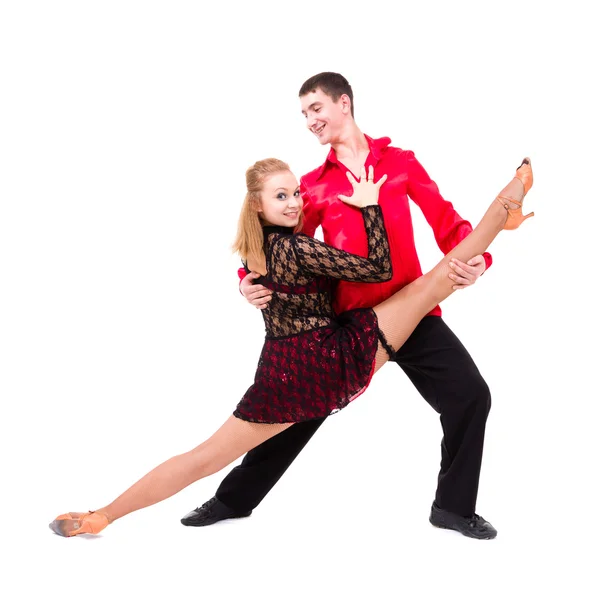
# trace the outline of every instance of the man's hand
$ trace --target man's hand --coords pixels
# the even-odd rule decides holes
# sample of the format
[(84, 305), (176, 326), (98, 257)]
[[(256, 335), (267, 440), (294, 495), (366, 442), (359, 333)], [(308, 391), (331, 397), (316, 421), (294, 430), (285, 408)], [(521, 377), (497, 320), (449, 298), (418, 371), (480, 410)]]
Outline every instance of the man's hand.
[(475, 283), (480, 276), (482, 275), (486, 268), (485, 258), (481, 255), (477, 255), (471, 259), (466, 263), (454, 258), (450, 262), (450, 267), (454, 270), (448, 275), (455, 283), (453, 287), (454, 290), (463, 289)]
[(260, 274), (255, 272), (250, 272), (240, 283), (240, 291), (249, 303), (261, 310), (267, 307), (268, 303), (272, 297), (272, 292), (267, 288), (259, 284), (252, 284), (253, 280), (261, 276)]

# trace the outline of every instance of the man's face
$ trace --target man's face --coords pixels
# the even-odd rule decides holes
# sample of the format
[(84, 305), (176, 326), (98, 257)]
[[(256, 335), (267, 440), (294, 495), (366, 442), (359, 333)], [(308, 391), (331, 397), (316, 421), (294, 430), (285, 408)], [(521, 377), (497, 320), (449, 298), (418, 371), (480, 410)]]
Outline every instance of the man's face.
[(300, 98), (302, 114), (305, 116), (307, 127), (317, 138), (322, 145), (333, 143), (337, 140), (345, 121), (350, 113), (349, 99), (346, 95), (342, 95), (337, 102), (318, 88), (315, 92), (311, 92), (305, 95)]

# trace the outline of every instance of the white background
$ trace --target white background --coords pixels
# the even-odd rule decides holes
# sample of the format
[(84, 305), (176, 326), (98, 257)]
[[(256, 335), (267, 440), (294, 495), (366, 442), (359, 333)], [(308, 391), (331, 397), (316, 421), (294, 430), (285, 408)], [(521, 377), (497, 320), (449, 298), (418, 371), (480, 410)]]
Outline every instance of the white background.
[[(2, 1), (0, 13), (0, 364), (3, 551), (2, 597), (123, 598), (473, 598), (597, 598), (597, 495), (594, 490), (598, 470), (597, 297), (592, 290), (597, 278), (598, 160), (597, 30), (591, 16), (592, 2), (252, 2), (30, 2)], [(244, 192), (244, 169), (268, 155), (286, 160), (298, 176), (322, 163), (326, 152), (305, 129), (296, 92), (305, 79), (326, 69), (343, 73), (354, 87), (357, 124), (370, 136), (391, 136), (394, 145), (412, 150), (460, 214), (475, 223), (525, 155), (532, 157), (536, 181), (526, 205), (537, 214), (518, 231), (503, 234), (492, 247), (494, 266), (474, 288), (456, 294), (443, 305), (445, 319), (472, 354), (493, 393), (477, 510), (500, 530), (496, 541), (480, 542), (431, 527), (427, 519), (436, 484), (441, 431), (437, 417), (394, 364), (385, 368), (360, 400), (329, 420), (250, 519), (199, 529), (181, 527), (179, 518), (211, 496), (226, 471), (194, 485), (163, 503), (127, 517), (93, 540), (54, 537), (46, 526), (58, 513), (103, 506), (156, 464), (201, 442), (228, 416), (252, 380), (263, 337), (262, 318), (238, 294), (237, 259), (229, 253)], [(416, 242), (425, 270), (442, 256), (419, 210), (414, 210)]]

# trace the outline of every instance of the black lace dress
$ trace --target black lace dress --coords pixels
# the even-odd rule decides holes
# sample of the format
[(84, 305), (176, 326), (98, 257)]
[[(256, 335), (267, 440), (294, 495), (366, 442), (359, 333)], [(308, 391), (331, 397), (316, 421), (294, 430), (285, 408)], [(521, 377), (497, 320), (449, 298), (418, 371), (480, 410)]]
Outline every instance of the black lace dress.
[(291, 227), (264, 227), (267, 274), (255, 281), (274, 291), (267, 308), (262, 311), (266, 327), (266, 337), (253, 384), (247, 391), (234, 412), (234, 416), (247, 421), (265, 423), (281, 423), (298, 422), (326, 416), (344, 407), (367, 388), (373, 373), (378, 340), (390, 351), (379, 329), (375, 313), (371, 308), (351, 310), (335, 316), (332, 303), (337, 280), (368, 282), (384, 282), (392, 277), (388, 240), (380, 206), (361, 208), (368, 237), (368, 258), (341, 251), (303, 234), (293, 234)]

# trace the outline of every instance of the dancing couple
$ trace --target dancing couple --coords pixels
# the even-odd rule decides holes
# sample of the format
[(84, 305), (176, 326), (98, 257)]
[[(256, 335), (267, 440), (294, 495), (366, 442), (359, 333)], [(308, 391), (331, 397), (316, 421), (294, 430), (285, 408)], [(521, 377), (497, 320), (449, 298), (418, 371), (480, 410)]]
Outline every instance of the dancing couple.
[[(266, 495), (328, 415), (341, 409), (365, 391), (373, 375), (390, 359), (400, 364), (422, 394), (441, 415), (444, 436), (439, 484), (429, 519), (434, 525), (457, 530), (470, 537), (489, 540), (497, 531), (474, 511), (490, 393), (463, 346), (442, 321), (438, 305), (455, 291), (473, 283), (492, 262), (486, 251), (501, 230), (517, 228), (523, 221), (522, 203), (533, 182), (530, 160), (524, 159), (516, 174), (491, 203), (475, 230), (445, 201), (412, 152), (391, 147), (389, 138), (375, 140), (361, 133), (354, 120), (352, 89), (341, 75), (326, 72), (309, 79), (300, 90), (301, 106), (310, 130), (332, 149), (324, 165), (297, 181), (287, 164), (277, 159), (260, 160), (246, 171), (247, 194), (242, 208), (235, 247), (244, 262), (243, 292), (249, 301), (261, 308), (267, 333), (254, 381), (231, 415), (210, 438), (188, 452), (171, 458), (152, 470), (112, 502), (89, 513), (65, 513), (49, 524), (54, 533), (69, 537), (84, 533), (97, 533), (125, 515), (168, 498), (194, 482), (218, 471), (248, 452), (242, 464), (230, 473), (213, 498), (181, 520), (186, 525), (207, 525), (225, 518), (246, 516)], [(407, 195), (420, 205), (445, 255), (434, 269), (422, 276), (414, 247)], [(451, 382), (447, 372), (462, 363), (466, 382), (476, 382), (476, 396), (457, 394), (456, 371)], [(325, 243), (312, 237), (317, 226), (322, 225)]]

